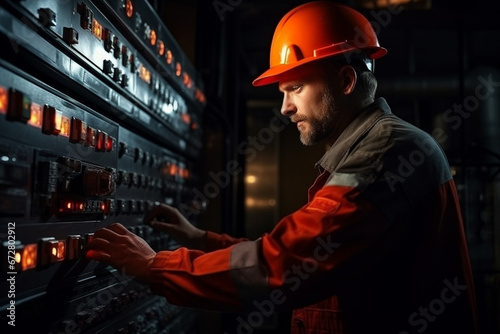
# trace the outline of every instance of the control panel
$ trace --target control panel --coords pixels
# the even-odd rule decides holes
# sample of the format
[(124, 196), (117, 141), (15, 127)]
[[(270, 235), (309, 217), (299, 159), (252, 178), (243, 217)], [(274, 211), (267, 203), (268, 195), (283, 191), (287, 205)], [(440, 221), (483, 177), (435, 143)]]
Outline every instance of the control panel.
[(196, 333), (199, 315), (196, 311), (171, 305), (162, 297), (152, 295), (148, 287), (106, 265), (85, 259), (85, 247), (97, 229), (118, 221), (143, 238), (156, 250), (174, 249), (179, 246), (166, 234), (155, 231), (141, 221), (155, 203), (189, 206), (195, 205), (193, 191), (197, 185), (196, 168), (202, 145), (201, 123), (205, 101), (202, 81), (152, 7), (146, 1), (56, 1), (7, 1), (0, 3), (0, 40), (4, 46), (0, 56), (0, 212), (2, 268), (7, 278), (1, 281), (0, 312), (5, 333)]

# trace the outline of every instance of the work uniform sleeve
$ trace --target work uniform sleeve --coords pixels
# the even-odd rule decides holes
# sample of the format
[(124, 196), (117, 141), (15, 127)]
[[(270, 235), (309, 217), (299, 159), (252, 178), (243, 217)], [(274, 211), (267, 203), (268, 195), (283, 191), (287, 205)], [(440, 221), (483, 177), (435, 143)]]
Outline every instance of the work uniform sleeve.
[(205, 251), (209, 252), (229, 247), (230, 246), (243, 241), (249, 240), (245, 238), (235, 238), (230, 236), (226, 234), (219, 234), (208, 230), (205, 234), (204, 247), (205, 245)]
[[(311, 202), (296, 212), (286, 217), (279, 222), (272, 232), (255, 241), (243, 241), (222, 249), (207, 253), (182, 248), (171, 252), (167, 251), (158, 253), (151, 268), (151, 287), (154, 292), (165, 296), (169, 302), (183, 306), (200, 307), (215, 310), (241, 311), (259, 307), (264, 300), (270, 302), (273, 308), (302, 306), (326, 298), (328, 294), (335, 293), (335, 281), (342, 277), (348, 277), (360, 268), (359, 262), (369, 262), (366, 258), (376, 256), (375, 251), (366, 252), (385, 231), (389, 224), (371, 204), (360, 196), (359, 181), (354, 175), (340, 175), (315, 194)], [(326, 292), (324, 283), (329, 281), (330, 290)]]

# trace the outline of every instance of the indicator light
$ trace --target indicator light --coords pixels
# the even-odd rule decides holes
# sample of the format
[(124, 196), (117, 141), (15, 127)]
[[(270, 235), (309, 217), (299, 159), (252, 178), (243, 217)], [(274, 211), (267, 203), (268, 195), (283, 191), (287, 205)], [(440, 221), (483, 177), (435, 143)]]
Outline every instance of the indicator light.
[(133, 10), (134, 10), (132, 1), (130, 0), (126, 0), (125, 5), (125, 12), (127, 17), (131, 18), (133, 14)]
[(30, 108), (31, 114), (28, 124), (35, 127), (40, 128), (42, 127), (43, 117), (42, 118), (43, 112), (43, 110), (41, 105), (34, 103), (32, 103)]
[(102, 40), (102, 25), (94, 18), (92, 21), (92, 32), (95, 37), (100, 41)]
[(62, 116), (61, 118), (60, 135), (67, 137), (69, 137), (70, 133), (70, 120), (68, 117)]
[(25, 123), (30, 119), (31, 99), (23, 93), (19, 91), (12, 89), (10, 92), (8, 109), (7, 110), (7, 119), (13, 120)]
[(160, 40), (159, 42), (158, 40), (158, 54), (161, 56), (163, 56), (165, 52), (165, 47), (164, 42)]
[(156, 32), (154, 29), (151, 29), (149, 36), (149, 38), (150, 44), (154, 46), (155, 45), (157, 41), (157, 37)]
[(71, 126), (69, 138), (70, 142), (83, 144), (86, 143), (87, 131), (87, 126), (85, 122), (79, 119), (73, 117), (71, 120)]
[(182, 73), (182, 67), (180, 63), (178, 61), (175, 66), (175, 74), (178, 78)]
[(191, 123), (191, 119), (189, 114), (185, 113), (183, 113), (182, 115), (181, 113), (181, 118), (184, 123), (189, 124)]
[(166, 56), (165, 56), (167, 64), (172, 64), (173, 58), (173, 54), (171, 50), (167, 50), (166, 52)]
[(96, 151), (102, 152), (106, 151), (106, 147), (108, 139), (108, 134), (99, 130), (97, 132), (96, 144), (95, 147)]
[(110, 136), (108, 136), (106, 143), (106, 151), (108, 152), (112, 151), (114, 142), (113, 138)]
[(148, 70), (142, 65), (141, 64), (139, 71), (141, 79), (148, 84), (151, 84), (151, 72)]
[(6, 114), (8, 105), (8, 92), (5, 88), (1, 87), (0, 88), (0, 114)]
[(39, 245), (40, 256), (39, 260), (40, 266), (44, 266), (58, 262), (59, 262), (65, 259), (65, 255), (66, 245), (65, 241), (61, 240), (56, 240), (52, 237), (47, 237), (49, 238), (44, 238), (40, 240)]
[(33, 269), (36, 267), (37, 259), (37, 252), (38, 248), (37, 244), (29, 244), (24, 247), (24, 248), (22, 252), (21, 261), (21, 270), (24, 271), (31, 269)]
[(58, 135), (61, 131), (62, 120), (62, 116), (61, 112), (54, 107), (45, 104), (43, 111), (43, 115), (42, 132), (48, 134)]

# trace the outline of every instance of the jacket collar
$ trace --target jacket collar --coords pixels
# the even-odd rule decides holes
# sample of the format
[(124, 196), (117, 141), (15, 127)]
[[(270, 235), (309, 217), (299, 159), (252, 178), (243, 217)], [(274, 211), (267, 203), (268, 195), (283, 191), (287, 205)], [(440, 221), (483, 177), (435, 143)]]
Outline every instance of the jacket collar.
[(371, 129), (379, 118), (383, 116), (392, 114), (389, 106), (384, 98), (377, 98), (374, 102), (359, 112), (358, 116), (350, 123), (334, 143), (316, 164), (316, 169), (317, 167), (321, 173), (325, 170), (331, 173), (334, 172), (339, 164), (346, 155), (350, 149), (358, 140), (364, 134)]

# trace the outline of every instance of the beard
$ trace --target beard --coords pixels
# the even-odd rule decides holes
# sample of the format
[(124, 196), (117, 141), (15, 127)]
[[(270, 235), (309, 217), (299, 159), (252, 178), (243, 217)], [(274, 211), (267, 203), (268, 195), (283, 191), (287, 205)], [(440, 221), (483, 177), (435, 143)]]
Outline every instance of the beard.
[(322, 142), (330, 136), (334, 127), (334, 120), (337, 113), (337, 103), (330, 90), (325, 89), (322, 99), (320, 117), (300, 119), (308, 124), (308, 129), (300, 130), (299, 128), (300, 136), (300, 140), (304, 146), (309, 146), (314, 145)]

